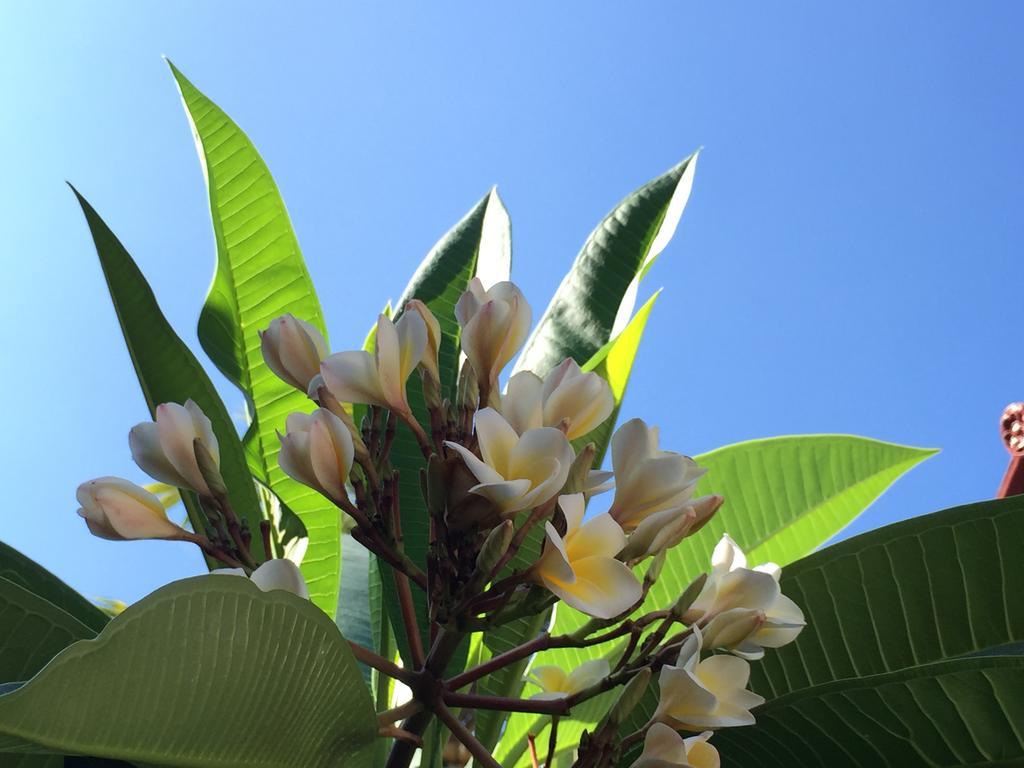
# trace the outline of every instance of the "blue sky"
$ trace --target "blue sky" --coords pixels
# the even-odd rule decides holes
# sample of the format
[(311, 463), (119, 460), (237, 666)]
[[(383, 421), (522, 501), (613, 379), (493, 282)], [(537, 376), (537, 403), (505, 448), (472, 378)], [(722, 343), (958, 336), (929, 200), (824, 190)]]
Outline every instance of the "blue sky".
[[(692, 454), (749, 438), (804, 432), (848, 432), (944, 450), (901, 482), (844, 533), (858, 532), (887, 522), (992, 495), (1007, 464), (996, 426), (1003, 405), (1024, 396), (1013, 337), (1024, 224), (1019, 208), (1024, 167), (1021, 27), (1024, 9), (1019, 3), (673, 3), (98, 3), (0, 4), (0, 62), (7, 105), (0, 127), (0, 197), (4, 234), (0, 342), (5, 358), (0, 397), (6, 406), (0, 535), (89, 595), (131, 599), (202, 567), (188, 545), (159, 543), (114, 544), (92, 539), (75, 515), (74, 489), (81, 480), (108, 473), (142, 480), (128, 453), (126, 431), (147, 416), (84, 223), (64, 180), (74, 181), (124, 241), (150, 280), (172, 324), (195, 347), (195, 323), (212, 273), (214, 253), (202, 178), (180, 102), (161, 54), (165, 54), (248, 131), (279, 181), (325, 309), (335, 350), (357, 345), (385, 299), (398, 296), (409, 274), (435, 240), (496, 182), (513, 218), (515, 277), (540, 313), (592, 226), (626, 193), (703, 145), (695, 189), (678, 233), (645, 284), (666, 289), (649, 326), (624, 412), (661, 424), (665, 446)], [(217, 378), (234, 409), (242, 398)]]

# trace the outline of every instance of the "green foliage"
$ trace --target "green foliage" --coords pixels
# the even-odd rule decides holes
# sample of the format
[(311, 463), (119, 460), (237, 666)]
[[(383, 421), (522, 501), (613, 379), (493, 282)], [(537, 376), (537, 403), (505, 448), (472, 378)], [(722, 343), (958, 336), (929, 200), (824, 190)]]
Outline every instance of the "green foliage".
[[(26, 590), (78, 620), (82, 624), (95, 632), (100, 631), (109, 620), (106, 614), (50, 572), (24, 555), (0, 541), (0, 578)], [(19, 678), (0, 673), (0, 682)], [(0, 626), (13, 626), (4, 622), (0, 622)]]
[(1024, 734), (1019, 726), (1024, 722), (1024, 657), (989, 657), (925, 664), (900, 671), (843, 680), (794, 692), (758, 708), (756, 727), (723, 729), (713, 737), (725, 765), (741, 768), (766, 768), (799, 766), (837, 768), (868, 766), (908, 768), (940, 766), (1007, 766), (1024, 764)]
[(874, 675), (1024, 641), (1024, 605), (1018, 598), (1024, 588), (1024, 561), (1019, 550), (1024, 537), (1024, 496), (963, 506), (893, 524), (828, 547), (793, 564), (783, 572), (782, 590), (802, 607), (809, 624), (795, 642), (769, 653), (753, 669), (752, 688), (769, 699), (836, 680)]
[[(176, 334), (160, 310), (152, 290), (128, 252), (84, 197), (73, 188), (87, 220), (127, 347), (151, 415), (159, 404), (167, 402), (183, 403), (191, 397), (210, 419), (220, 447), (221, 471), (228, 488), (232, 505), (240, 517), (248, 521), (251, 530), (258, 533), (262, 511), (242, 445), (227, 410), (205, 372), (192, 353)], [(194, 492), (183, 492), (182, 497), (194, 530), (203, 531), (203, 517)]]
[(290, 412), (312, 410), (308, 397), (275, 376), (263, 360), (258, 333), (286, 312), (314, 325), (327, 338), (321, 309), (286, 210), (270, 171), (246, 135), (220, 108), (201, 93), (171, 64), (194, 133), (208, 191), (217, 252), (217, 269), (198, 323), (199, 340), (212, 361), (246, 396), (251, 423), (243, 439), (251, 470), (302, 522), (309, 540), (301, 568), (313, 601), (332, 617), (336, 608), (341, 561), (339, 512), (330, 501), (285, 475), (276, 462), (280, 446), (275, 432), (284, 430), (285, 419)]
[(673, 236), (692, 188), (697, 155), (693, 154), (665, 173), (631, 193), (608, 214), (590, 235), (530, 337), (516, 365), (516, 370), (530, 370), (542, 376), (567, 357), (572, 357), (581, 365), (592, 358), (618, 331), (616, 324), (630, 317), (638, 282)]
[(96, 639), (77, 643), (64, 650), (29, 683), (0, 697), (0, 751), (19, 753), (35, 751), (86, 752), (99, 756), (168, 766), (310, 768), (343, 765), (368, 768), (376, 729), (372, 704), (352, 654), (331, 620), (309, 602), (282, 591), (263, 593), (247, 579), (230, 576), (201, 576), (173, 583), (147, 597), (110, 622)]

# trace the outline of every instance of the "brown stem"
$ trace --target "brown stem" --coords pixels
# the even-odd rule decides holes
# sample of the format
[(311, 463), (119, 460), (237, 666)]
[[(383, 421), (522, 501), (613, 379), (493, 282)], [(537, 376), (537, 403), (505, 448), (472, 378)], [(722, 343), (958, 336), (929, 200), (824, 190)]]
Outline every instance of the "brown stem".
[(420, 668), (424, 667), (425, 659), (419, 625), (411, 592), (408, 575), (394, 567), (392, 570), (398, 594), (403, 624), (415, 668)]
[(378, 725), (383, 726), (395, 722), (399, 720), (403, 720), (420, 711), (424, 708), (422, 703), (414, 699), (404, 704), (384, 711), (377, 714)]
[(545, 768), (551, 768), (554, 764), (554, 758), (556, 750), (557, 740), (557, 732), (559, 720), (558, 716), (552, 716), (551, 722), (547, 756), (545, 762)]
[(200, 547), (205, 554), (216, 559), (229, 567), (240, 568), (247, 570), (243, 564), (221, 548), (216, 546), (204, 535), (191, 533), (186, 531), (179, 535), (177, 539), (195, 544)]
[(453, 706), (479, 709), (552, 715), (561, 715), (569, 712), (569, 698), (555, 699), (518, 699), (505, 697), (474, 694), (467, 694), (445, 691), (442, 697), (445, 703)]
[(528, 745), (532, 768), (540, 768), (536, 746), (536, 736), (532, 732), (527, 734)]
[(490, 752), (444, 704), (440, 704), (436, 709), (437, 716), (448, 728), (452, 733), (468, 750), (474, 758), (476, 764), (490, 768), (502, 768), (500, 764), (494, 759)]
[(429, 460), (434, 451), (429, 438), (425, 431), (416, 419), (411, 413), (405, 414), (399, 414), (404, 422), (412, 432), (416, 440), (425, 459)]
[(260, 520), (260, 527), (261, 539), (265, 554), (266, 561), (274, 558), (271, 537), (271, 524), (269, 520)]
[(383, 725), (378, 727), (378, 736), (383, 737), (389, 737), (394, 739), (398, 742), (403, 742), (411, 745), (415, 748), (421, 748), (423, 744), (422, 737), (412, 733), (394, 725)]
[(411, 672), (402, 668), (359, 643), (349, 640), (349, 646), (357, 660), (371, 667), (388, 676), (398, 680), (409, 686), (415, 678)]

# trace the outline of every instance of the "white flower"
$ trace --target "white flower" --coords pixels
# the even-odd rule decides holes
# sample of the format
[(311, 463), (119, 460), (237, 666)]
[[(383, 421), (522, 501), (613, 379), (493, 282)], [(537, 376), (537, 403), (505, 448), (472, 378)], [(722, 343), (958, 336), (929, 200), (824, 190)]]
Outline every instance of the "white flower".
[(424, 322), (427, 332), (427, 342), (421, 362), (423, 367), (434, 380), (439, 382), (440, 378), (438, 363), (438, 358), (442, 335), (439, 322), (424, 302), (414, 299), (406, 303), (404, 312), (414, 312), (420, 315)]
[(206, 496), (212, 495), (207, 483), (198, 466), (194, 442), (199, 439), (219, 467), (219, 446), (210, 420), (190, 398), (183, 406), (175, 403), (166, 403), (156, 406), (155, 422), (144, 422), (135, 426), (129, 433), (129, 443), (133, 459), (140, 468), (155, 479), (182, 488), (190, 488)]
[(414, 311), (403, 313), (396, 324), (382, 314), (378, 317), (374, 355), (362, 350), (336, 353), (324, 360), (320, 369), (325, 385), (340, 402), (369, 404), (385, 407), (407, 417), (412, 414), (406, 395), (406, 383), (413, 370), (422, 362), (428, 341), (428, 331), (422, 315)]
[(157, 497), (143, 488), (127, 480), (107, 476), (81, 483), (75, 494), (81, 507), (77, 513), (85, 519), (90, 532), (99, 537), (114, 540), (139, 539), (173, 539), (187, 533), (168, 519), (163, 505)]
[(480, 483), (470, 491), (487, 498), (505, 514), (510, 514), (545, 503), (559, 493), (565, 484), (575, 456), (572, 448), (564, 434), (559, 430), (552, 428), (529, 429), (521, 437), (493, 408), (484, 408), (476, 413), (475, 426), (482, 459), (463, 446), (447, 440), (447, 446), (461, 455), (467, 467)]
[(474, 277), (456, 305), (455, 315), (462, 329), (461, 345), (481, 385), (495, 391), (499, 374), (524, 343), (532, 321), (532, 311), (521, 291), (511, 282), (499, 282), (486, 291), (479, 278)]
[(762, 697), (746, 689), (750, 674), (748, 661), (731, 655), (714, 655), (700, 662), (702, 640), (699, 628), (694, 626), (692, 635), (686, 640), (680, 652), (676, 665), (663, 667), (659, 676), (660, 700), (653, 719), (666, 723), (674, 728), (691, 730), (750, 725), (756, 720), (749, 710), (763, 703)]
[(609, 512), (623, 527), (626, 532), (632, 532), (649, 516), (665, 510), (682, 508), (691, 499), (696, 482), (705, 472), (689, 457), (677, 453), (658, 450), (658, 428), (649, 428), (641, 419), (633, 419), (623, 424), (614, 434), (611, 445), (615, 478), (615, 497)]
[(568, 358), (542, 378), (526, 370), (512, 376), (501, 400), (501, 412), (518, 433), (541, 426), (558, 427), (564, 419), (568, 424), (567, 436), (572, 440), (587, 434), (607, 419), (614, 408), (614, 398), (607, 382), (598, 374), (591, 372), (583, 373), (574, 359)]
[(718, 509), (724, 501), (723, 496), (711, 495), (688, 502), (685, 506), (672, 508), (653, 513), (644, 518), (629, 536), (627, 547), (623, 554), (626, 561), (646, 557), (652, 557), (677, 545), (684, 538), (704, 524)]
[(288, 313), (272, 321), (267, 329), (259, 333), (263, 358), (267, 365), (279, 378), (305, 393), (312, 378), (319, 374), (321, 361), (328, 355), (328, 347), (321, 333), (310, 323), (301, 320)]
[[(708, 647), (727, 648), (737, 655), (750, 659), (761, 659), (766, 647), (779, 648), (795, 639), (806, 624), (802, 610), (789, 598), (782, 594), (778, 581), (782, 570), (772, 562), (752, 569), (748, 568), (745, 554), (728, 535), (724, 534), (712, 554), (711, 571), (703, 589), (689, 611), (703, 624)], [(743, 627), (749, 627), (749, 634), (742, 636)]]
[(598, 515), (584, 524), (584, 494), (572, 494), (559, 497), (559, 504), (565, 516), (567, 527), (565, 537), (561, 536), (550, 522), (546, 523), (547, 539), (536, 571), (538, 580), (554, 594), (572, 607), (593, 617), (605, 619), (614, 617), (627, 610), (642, 597), (642, 588), (632, 571), (616, 557), (626, 544), (626, 538), (620, 526), (607, 514)]
[[(272, 559), (265, 562), (254, 570), (249, 578), (258, 587), (263, 591), (268, 592), (274, 590), (286, 591), (305, 599), (309, 599), (308, 587), (297, 565), (289, 559)], [(245, 577), (245, 571), (240, 568), (226, 568), (212, 571), (210, 575), (229, 575)]]
[(327, 409), (319, 408), (310, 414), (294, 413), (286, 417), (286, 435), (277, 434), (282, 445), (278, 460), (283, 471), (291, 478), (337, 501), (347, 499), (345, 486), (354, 459), (354, 447), (351, 434), (340, 418)]
[(541, 692), (534, 694), (531, 699), (549, 700), (563, 698), (579, 692), (599, 682), (610, 675), (610, 663), (604, 659), (596, 659), (582, 663), (568, 674), (560, 666), (550, 665), (542, 665), (530, 669), (529, 680), (541, 688)]
[(721, 762), (717, 750), (709, 742), (712, 733), (708, 731), (685, 739), (672, 728), (662, 723), (655, 723), (649, 729), (645, 737), (644, 749), (640, 757), (629, 768), (720, 768)]

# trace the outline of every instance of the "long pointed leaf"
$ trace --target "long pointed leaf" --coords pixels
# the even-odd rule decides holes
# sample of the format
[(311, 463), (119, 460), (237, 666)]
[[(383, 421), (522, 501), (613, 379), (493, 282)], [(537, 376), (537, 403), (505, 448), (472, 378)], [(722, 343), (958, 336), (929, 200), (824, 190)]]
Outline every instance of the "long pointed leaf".
[[(261, 507), (242, 446), (228, 412), (208, 377), (192, 353), (176, 334), (160, 310), (152, 290), (128, 252), (84, 197), (72, 187), (82, 208), (91, 232), (123, 335), (150, 413), (154, 415), (156, 406), (165, 402), (183, 402), (190, 398), (209, 416), (220, 446), (221, 471), (226, 482), (233, 507), (254, 532), (258, 531), (262, 515)], [(203, 517), (194, 493), (185, 492), (183, 500), (195, 531), (203, 531)]]
[(279, 442), (276, 435), (290, 412), (311, 410), (309, 398), (275, 376), (263, 361), (258, 335), (275, 318), (288, 312), (312, 324), (326, 335), (321, 309), (283, 202), (269, 170), (244, 132), (170, 63), (191, 124), (208, 191), (213, 229), (217, 248), (217, 269), (199, 320), (198, 334), (201, 344), (214, 363), (246, 396), (252, 421), (245, 437), (252, 471), (303, 522), (309, 542), (300, 567), (309, 587), (311, 599), (332, 617), (336, 609), (341, 558), (340, 543), (340, 514), (336, 508), (319, 494), (287, 477), (278, 467)]
[(542, 376), (565, 358), (572, 357), (581, 365), (587, 361), (624, 327), (631, 316), (639, 280), (673, 236), (691, 192), (697, 157), (695, 153), (665, 173), (636, 190), (619, 203), (592, 232), (530, 337), (516, 365), (516, 370), (531, 370)]

